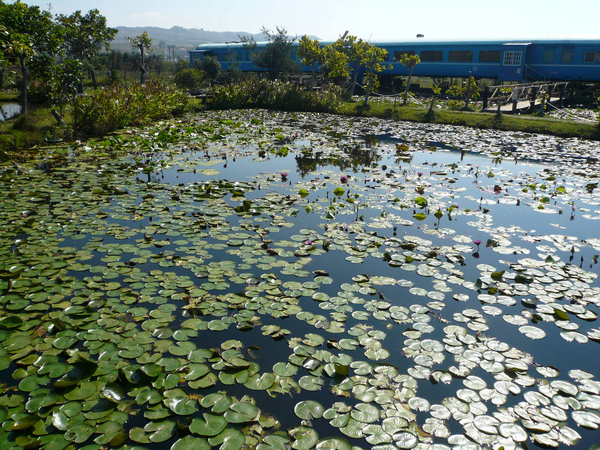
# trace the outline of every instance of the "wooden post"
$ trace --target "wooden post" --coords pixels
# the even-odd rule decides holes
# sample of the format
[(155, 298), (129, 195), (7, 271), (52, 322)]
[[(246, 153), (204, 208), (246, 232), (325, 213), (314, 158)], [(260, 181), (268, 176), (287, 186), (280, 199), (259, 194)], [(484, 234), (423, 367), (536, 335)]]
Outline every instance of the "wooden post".
[(563, 108), (564, 95), (566, 86), (566, 84), (564, 83), (560, 85), (560, 94), (559, 107), (562, 108)]
[[(547, 101), (550, 102), (551, 102), (551, 98), (555, 87), (557, 85), (553, 84), (549, 86), (547, 90)], [(546, 109), (546, 103), (544, 103), (544, 112)]]
[(537, 98), (538, 90), (537, 86), (533, 86), (531, 89), (530, 96), (529, 95), (530, 104), (530, 108), (533, 113), (533, 111), (534, 107), (536, 98)]
[(489, 90), (489, 86), (485, 86), (484, 89), (483, 100), (482, 111), (484, 111), (487, 109), (488, 105)]

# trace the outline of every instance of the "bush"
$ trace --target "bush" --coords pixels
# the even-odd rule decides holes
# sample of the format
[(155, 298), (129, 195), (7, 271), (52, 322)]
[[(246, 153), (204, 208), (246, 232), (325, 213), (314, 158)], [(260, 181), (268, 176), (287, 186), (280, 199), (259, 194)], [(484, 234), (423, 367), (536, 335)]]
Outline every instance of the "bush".
[(72, 101), (73, 130), (79, 135), (86, 136), (101, 136), (115, 130), (128, 126), (145, 126), (154, 121), (180, 114), (186, 110), (188, 103), (188, 96), (180, 90), (158, 78), (148, 80), (145, 84), (129, 86), (121, 85), (113, 85), (92, 96), (79, 96)]
[(262, 108), (292, 111), (333, 112), (341, 102), (341, 88), (334, 86), (326, 86), (317, 91), (308, 91), (297, 85), (289, 82), (254, 77), (238, 83), (213, 87), (209, 94), (206, 106), (210, 109)]
[(199, 89), (203, 81), (203, 74), (199, 70), (187, 68), (179, 71), (175, 74), (174, 81), (177, 86), (182, 89), (186, 89), (190, 91), (194, 91)]

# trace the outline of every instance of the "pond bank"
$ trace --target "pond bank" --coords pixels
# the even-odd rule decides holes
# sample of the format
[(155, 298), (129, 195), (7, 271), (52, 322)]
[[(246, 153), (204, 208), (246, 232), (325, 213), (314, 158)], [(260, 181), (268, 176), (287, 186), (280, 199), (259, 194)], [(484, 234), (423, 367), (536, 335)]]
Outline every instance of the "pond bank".
[(467, 126), (472, 128), (545, 134), (560, 137), (575, 137), (593, 140), (600, 140), (600, 126), (596, 123), (580, 123), (573, 121), (528, 115), (513, 116), (503, 115), (498, 118), (495, 113), (484, 113), (468, 111), (440, 110), (435, 110), (432, 116), (428, 114), (427, 109), (411, 106), (400, 106), (394, 107), (390, 105), (372, 103), (364, 110), (361, 103), (346, 102), (338, 109), (341, 114), (350, 116), (355, 115), (423, 123), (435, 123)]

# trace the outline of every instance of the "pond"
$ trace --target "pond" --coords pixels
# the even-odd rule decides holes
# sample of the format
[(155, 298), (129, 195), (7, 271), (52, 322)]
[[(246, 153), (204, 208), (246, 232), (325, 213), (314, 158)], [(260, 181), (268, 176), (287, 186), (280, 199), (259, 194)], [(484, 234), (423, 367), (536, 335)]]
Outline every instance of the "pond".
[(60, 147), (36, 160), (10, 162), (0, 169), (0, 256), (1, 448), (242, 449), (435, 449), (592, 447), (598, 440), (600, 392), (598, 255), (600, 251), (597, 143), (573, 139), (315, 114), (291, 114), (252, 110), (202, 114), (188, 119), (161, 123), (99, 142)]

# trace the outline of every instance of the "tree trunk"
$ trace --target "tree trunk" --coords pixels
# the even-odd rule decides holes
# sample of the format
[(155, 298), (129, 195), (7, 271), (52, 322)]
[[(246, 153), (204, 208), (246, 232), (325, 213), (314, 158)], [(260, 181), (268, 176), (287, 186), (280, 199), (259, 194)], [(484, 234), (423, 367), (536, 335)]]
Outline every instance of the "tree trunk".
[(92, 80), (94, 90), (96, 90), (98, 88), (97, 81), (94, 69), (92, 65), (91, 60), (88, 59), (88, 64), (90, 73)]
[(146, 75), (145, 68), (145, 58), (144, 51), (143, 47), (141, 48), (140, 49), (140, 60), (141, 58), (140, 68), (141, 72), (140, 79), (141, 84), (144, 84), (145, 80), (146, 77), (144, 76)]
[(354, 70), (352, 83), (350, 93), (350, 97), (351, 99), (354, 94), (355, 88), (357, 83), (358, 73), (358, 71), (360, 66), (356, 66), (358, 67)]
[(20, 63), (22, 74), (22, 87), (21, 110), (21, 114), (25, 115), (29, 111), (27, 110), (28, 96), (28, 80), (27, 69), (25, 64), (25, 60), (24, 56), (20, 56)]
[(366, 90), (364, 103), (363, 106), (364, 107), (366, 108), (368, 104), (368, 100), (372, 85), (373, 75), (373, 66), (370, 67), (369, 78), (369, 82)]
[(407, 84), (404, 95), (403, 104), (404, 105), (406, 105), (408, 97), (408, 94), (410, 87), (412, 76), (413, 68), (411, 65), (409, 72), (408, 81), (407, 79)]

